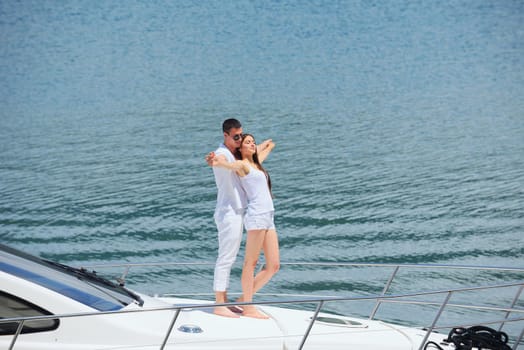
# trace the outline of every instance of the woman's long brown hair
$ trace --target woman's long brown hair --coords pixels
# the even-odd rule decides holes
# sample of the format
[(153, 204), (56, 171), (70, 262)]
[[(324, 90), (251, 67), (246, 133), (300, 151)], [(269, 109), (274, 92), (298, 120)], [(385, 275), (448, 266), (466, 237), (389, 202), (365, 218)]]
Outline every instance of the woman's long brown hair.
[[(255, 152), (253, 155), (253, 160), (258, 169), (264, 173), (266, 177), (269, 190), (272, 196), (272, 191), (271, 180), (269, 174), (263, 167), (259, 161), (257, 152), (255, 147)], [(242, 156), (240, 150), (245, 140), (248, 136), (252, 137), (254, 142), (256, 144), (254, 136), (251, 134), (243, 134), (241, 143), (240, 147), (236, 149), (235, 156), (237, 159), (242, 160)]]

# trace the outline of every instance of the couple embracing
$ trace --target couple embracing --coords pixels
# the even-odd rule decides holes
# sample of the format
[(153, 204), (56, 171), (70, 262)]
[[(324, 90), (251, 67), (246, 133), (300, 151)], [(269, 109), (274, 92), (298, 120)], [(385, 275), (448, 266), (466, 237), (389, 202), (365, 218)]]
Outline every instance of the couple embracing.
[[(213, 170), (218, 192), (214, 217), (218, 232), (218, 254), (214, 274), (214, 290), (217, 304), (228, 302), (227, 295), (231, 269), (238, 253), (242, 238), (243, 225), (247, 232), (244, 261), (241, 278), (242, 294), (238, 302), (251, 302), (255, 293), (266, 284), (279, 269), (280, 263), (278, 240), (273, 218), (274, 211), (270, 177), (261, 165), (275, 146), (272, 140), (266, 140), (257, 146), (252, 135), (243, 133), (241, 123), (235, 119), (226, 119), (222, 125), (224, 140), (217, 150), (207, 155), (206, 160)], [(243, 316), (265, 319), (269, 317), (252, 305), (244, 305), (241, 311)], [(240, 317), (237, 313), (224, 306), (217, 306), (214, 310), (215, 314), (228, 317)], [(265, 257), (265, 268), (255, 275), (255, 269), (262, 249)]]

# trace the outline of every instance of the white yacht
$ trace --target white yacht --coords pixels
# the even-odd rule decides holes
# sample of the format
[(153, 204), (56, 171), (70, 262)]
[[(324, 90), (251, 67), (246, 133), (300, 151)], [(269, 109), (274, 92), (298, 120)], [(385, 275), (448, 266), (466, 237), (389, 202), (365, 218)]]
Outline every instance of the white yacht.
[[(71, 267), (30, 255), (0, 243), (0, 349), (35, 350), (75, 350), (79, 349), (146, 350), (160, 349), (194, 350), (221, 349), (228, 350), (241, 349), (280, 350), (303, 349), (333, 350), (342, 349), (391, 350), (468, 349), (498, 349), (502, 350), (522, 348), (524, 313), (522, 306), (521, 293), (524, 286), (524, 268), (495, 268), (502, 274), (510, 273), (515, 277), (501, 284), (412, 293), (400, 295), (387, 292), (397, 271), (406, 265), (380, 265), (392, 269), (392, 274), (379, 295), (321, 297), (308, 295), (293, 298), (276, 296), (266, 301), (257, 303), (259, 309), (271, 318), (265, 319), (221, 317), (213, 314), (213, 301), (173, 296), (150, 296), (125, 288), (123, 279), (132, 265), (123, 264), (127, 272), (117, 281), (113, 282), (88, 269)], [(383, 305), (391, 303), (422, 305), (422, 312), (431, 313), (430, 324), (416, 326), (411, 319), (407, 323), (387, 322), (377, 319), (376, 310)], [(483, 289), (496, 290), (498, 288), (511, 291), (513, 297), (508, 305), (476, 305), (477, 299), (466, 305), (451, 305), (450, 298), (454, 293)], [(449, 308), (479, 309), (496, 313), (493, 319), (481, 325), (465, 319), (459, 324), (439, 325), (439, 317)], [(328, 303), (364, 301), (374, 302), (375, 306), (368, 317), (345, 316), (323, 312), (324, 305)], [(420, 298), (436, 294), (443, 295), (440, 302), (422, 302)], [(222, 305), (242, 307), (242, 303), (229, 303)], [(304, 304), (315, 305), (308, 311)], [(478, 339), (490, 342), (489, 347)], [(367, 266), (373, 264), (349, 264)]]

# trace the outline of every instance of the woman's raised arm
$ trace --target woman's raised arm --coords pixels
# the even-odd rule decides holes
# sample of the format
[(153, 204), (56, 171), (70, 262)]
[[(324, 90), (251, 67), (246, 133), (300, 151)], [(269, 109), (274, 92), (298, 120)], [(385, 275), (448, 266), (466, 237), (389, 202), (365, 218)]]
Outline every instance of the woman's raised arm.
[(235, 171), (239, 176), (245, 176), (249, 171), (249, 167), (243, 161), (239, 160), (232, 162), (228, 161), (225, 156), (221, 155), (215, 155), (213, 151), (205, 158), (208, 164), (213, 167), (220, 167)]
[(275, 146), (275, 143), (271, 140), (273, 139), (268, 139), (261, 143), (257, 148), (258, 159), (261, 164), (264, 161)]

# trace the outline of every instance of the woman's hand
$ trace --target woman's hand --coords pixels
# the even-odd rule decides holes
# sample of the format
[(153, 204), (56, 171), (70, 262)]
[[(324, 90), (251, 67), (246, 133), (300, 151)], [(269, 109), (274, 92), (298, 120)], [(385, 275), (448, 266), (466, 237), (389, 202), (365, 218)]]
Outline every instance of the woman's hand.
[(211, 152), (206, 155), (205, 159), (208, 165), (212, 167), (212, 166), (216, 165), (216, 158), (215, 152)]

